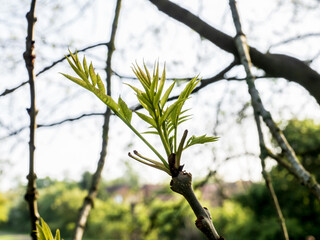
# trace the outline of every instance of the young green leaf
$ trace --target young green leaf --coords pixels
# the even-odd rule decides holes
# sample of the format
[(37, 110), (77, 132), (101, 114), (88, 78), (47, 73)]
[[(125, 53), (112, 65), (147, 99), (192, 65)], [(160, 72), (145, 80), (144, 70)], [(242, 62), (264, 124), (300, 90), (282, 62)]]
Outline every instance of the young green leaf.
[(126, 120), (130, 123), (132, 118), (132, 112), (128, 107), (126, 103), (120, 98), (122, 97), (119, 97), (118, 102), (118, 104), (120, 108), (120, 112)]
[(53, 240), (60, 240), (61, 236), (60, 238), (60, 232), (58, 228), (56, 231), (55, 239)]
[(82, 80), (78, 78), (62, 73), (61, 74), (70, 80), (87, 89), (90, 91), (91, 91), (90, 87)]
[(173, 84), (167, 89), (160, 102), (160, 106), (162, 110), (164, 106), (167, 101), (170, 94), (175, 84), (175, 82), (173, 82)]
[(189, 138), (187, 142), (185, 147), (183, 148), (185, 149), (193, 145), (198, 144), (202, 144), (210, 142), (213, 142), (218, 140), (218, 137), (208, 137), (205, 135), (204, 135), (197, 137), (193, 135), (191, 138)]
[(158, 62), (156, 63), (155, 63), (153, 71), (153, 81), (155, 81), (155, 90), (157, 90), (159, 81), (159, 62)]
[(85, 73), (87, 78), (89, 78), (89, 71), (86, 60), (85, 56), (84, 55), (83, 61), (83, 65)]
[(104, 94), (106, 93), (105, 87), (99, 75), (99, 74), (96, 75), (97, 83), (98, 87), (100, 91)]
[(137, 112), (135, 112), (141, 119), (148, 123), (155, 128), (157, 128), (156, 122), (152, 118), (147, 116), (144, 114)]
[(132, 69), (134, 73), (135, 74), (145, 90), (148, 95), (149, 95), (149, 91), (151, 82), (149, 84), (149, 82), (146, 75), (145, 74), (140, 68), (137, 64), (137, 67), (135, 66), (134, 65)]
[[(166, 75), (165, 68), (165, 67), (164, 67), (162, 75), (160, 81), (159, 87), (157, 92), (155, 96), (154, 103), (159, 104), (157, 103), (161, 100), (160, 99), (163, 89), (166, 78), (165, 80)], [(157, 64), (156, 77), (155, 75), (156, 79), (159, 79), (159, 74), (158, 65), (160, 64)]]
[(75, 61), (74, 61), (78, 69), (82, 72), (84, 72), (84, 71), (78, 58), (77, 50), (75, 56)]
[(109, 96), (101, 93), (99, 92), (94, 92), (100, 99), (103, 102), (115, 113), (117, 113), (119, 108), (118, 104), (112, 99), (113, 98)]
[(38, 223), (36, 223), (37, 229), (37, 239), (40, 240), (47, 240), (46, 236), (43, 229), (42, 228)]
[(90, 63), (89, 70), (90, 77), (92, 82), (92, 85), (95, 86), (97, 82), (97, 78), (93, 67), (92, 63)]
[(162, 124), (166, 119), (167, 121), (168, 116), (176, 109), (174, 108), (180, 107), (178, 106), (182, 103), (183, 99), (182, 100), (178, 100), (168, 107), (164, 112), (160, 119), (160, 125), (162, 125)]
[(66, 58), (69, 64), (79, 77), (85, 81), (89, 80), (87, 79), (85, 73), (80, 70), (72, 63), (70, 59), (66, 56)]
[(158, 135), (160, 134), (156, 131), (144, 131), (146, 132), (142, 132), (142, 134), (153, 134)]

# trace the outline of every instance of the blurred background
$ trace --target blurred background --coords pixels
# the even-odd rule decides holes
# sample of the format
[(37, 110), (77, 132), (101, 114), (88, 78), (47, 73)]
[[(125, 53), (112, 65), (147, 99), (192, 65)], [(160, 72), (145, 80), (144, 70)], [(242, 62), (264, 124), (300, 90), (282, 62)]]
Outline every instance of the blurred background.
[[(80, 60), (85, 55), (88, 62), (92, 61), (102, 79), (106, 79), (107, 44), (110, 38), (116, 0), (39, 0), (36, 7), (35, 42), (36, 103), (38, 108), (36, 137), (35, 170), (38, 177), (39, 199), (39, 213), (53, 229), (59, 228), (65, 239), (71, 238), (78, 212), (92, 182), (91, 177), (97, 167), (102, 143), (102, 129), (105, 106), (92, 94), (64, 78), (60, 72), (72, 75), (72, 71), (63, 58), (69, 51), (79, 50)], [(191, 108), (192, 119), (183, 124), (181, 130), (188, 129), (190, 136), (207, 134), (219, 137), (219, 141), (188, 150), (182, 160), (187, 171), (192, 173), (196, 192), (204, 205), (209, 207), (218, 231), (227, 239), (281, 239), (281, 233), (276, 214), (261, 174), (258, 137), (249, 95), (242, 66), (235, 66), (220, 79), (202, 88), (191, 96), (187, 108)], [(169, 187), (170, 176), (129, 159), (127, 153), (134, 150), (148, 154), (149, 150), (115, 117), (111, 116), (109, 128), (107, 154), (97, 197), (88, 221), (84, 239), (204, 239), (194, 226), (195, 218), (190, 208), (180, 196), (173, 194)], [(151, 68), (157, 60), (162, 68), (165, 64), (169, 83), (176, 79), (178, 86), (171, 95), (176, 96), (190, 78), (198, 75), (205, 80), (213, 77), (232, 63), (234, 57), (219, 48), (188, 27), (162, 13), (148, 0), (127, 1), (122, 0), (112, 64), (112, 95), (115, 100), (120, 96), (133, 108), (139, 104), (131, 90), (123, 83), (138, 84), (130, 67), (135, 63)], [(26, 110), (30, 106), (29, 85), (24, 83), (28, 78), (23, 56), (27, 27), (26, 14), (30, 8), (30, 0), (10, 1), (0, 0), (0, 68), (1, 72), (0, 89), (0, 240), (28, 239), (29, 223), (27, 205), (23, 198), (26, 189), (28, 168), (29, 117)], [(239, 0), (238, 5), (244, 31), (250, 45), (262, 52), (285, 54), (300, 59), (317, 72), (320, 67), (320, 2), (316, 0), (304, 1), (295, 0), (281, 1), (277, 0), (267, 1)], [(320, 108), (314, 97), (299, 84), (280, 78), (269, 77), (262, 69), (253, 68), (254, 73), (257, 77), (256, 84), (263, 102), (283, 131), (302, 163), (319, 181), (320, 155)], [(267, 159), (267, 168), (271, 175), (287, 225), (291, 239), (320, 238), (320, 203), (295, 178), (271, 159)], [(219, 30), (233, 37), (235, 33), (228, 1), (179, 1), (175, 2)], [(280, 152), (267, 129), (263, 128), (267, 144), (274, 152)], [(146, 131), (147, 127), (135, 115), (132, 124), (142, 131)], [(161, 145), (157, 139), (150, 138), (156, 147)]]

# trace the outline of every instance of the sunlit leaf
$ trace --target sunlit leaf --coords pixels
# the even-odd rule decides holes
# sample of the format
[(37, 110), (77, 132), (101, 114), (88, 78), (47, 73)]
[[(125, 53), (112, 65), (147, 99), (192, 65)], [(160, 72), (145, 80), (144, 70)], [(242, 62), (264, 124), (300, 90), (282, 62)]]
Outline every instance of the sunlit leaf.
[(82, 72), (84, 72), (84, 71), (78, 58), (78, 55), (76, 50), (75, 59), (75, 63), (78, 69)]
[(37, 227), (37, 232), (38, 240), (47, 240), (46, 236), (44, 232), (44, 231), (41, 226), (37, 223), (36, 225)]
[(122, 97), (119, 97), (118, 102), (118, 104), (120, 108), (120, 113), (124, 116), (126, 120), (130, 123), (132, 118), (132, 112), (128, 107), (126, 103), (120, 98)]
[(218, 137), (208, 137), (205, 135), (203, 135), (198, 137), (194, 136), (193, 136), (190, 138), (188, 140), (185, 147), (183, 148), (185, 149), (193, 145), (198, 144), (202, 144), (210, 142), (213, 142), (218, 140)]
[(85, 82), (82, 80), (78, 78), (62, 73), (61, 74), (70, 80), (87, 89), (90, 90), (90, 89), (86, 83), (87, 82)]
[(79, 77), (85, 81), (87, 79), (85, 73), (80, 71), (71, 61), (66, 55), (66, 58), (69, 64)]
[(119, 107), (117, 103), (112, 99), (113, 98), (105, 94), (99, 93), (94, 93), (112, 110), (112, 111), (116, 113), (118, 112)]
[(89, 68), (89, 73), (92, 83), (93, 86), (95, 86), (97, 82), (97, 78), (92, 64), (91, 62)]
[(68, 49), (70, 55), (74, 62), (76, 62), (76, 58), (74, 54), (72, 53), (70, 49)]
[(175, 84), (175, 82), (173, 82), (173, 84), (167, 89), (165, 93), (161, 99), (160, 104), (161, 109), (163, 109), (164, 106), (167, 101), (170, 94)]
[(150, 83), (148, 81), (147, 77), (139, 67), (140, 66), (135, 67), (134, 65), (133, 70), (134, 74), (135, 74), (140, 82), (144, 88), (147, 94), (149, 94)]
[(180, 105), (182, 101), (180, 100), (178, 100), (175, 102), (166, 109), (160, 119), (160, 125), (162, 125), (162, 124), (172, 112), (173, 111), (179, 106), (179, 103)]
[(96, 75), (97, 83), (98, 87), (101, 92), (105, 94), (105, 87), (99, 75), (99, 74)]
[(61, 236), (60, 238), (60, 232), (58, 228), (56, 231), (55, 239), (53, 240), (60, 240)]
[(89, 71), (86, 60), (85, 56), (84, 55), (83, 61), (83, 65), (85, 73), (87, 78), (89, 78)]
[(157, 62), (154, 67), (153, 72), (153, 81), (155, 81), (155, 88), (154, 86), (155, 91), (156, 91), (158, 87), (159, 77), (159, 62)]
[(144, 64), (144, 67), (146, 75), (148, 82), (148, 84), (149, 82), (151, 86), (151, 77), (149, 72), (144, 62), (143, 66)]
[(158, 135), (160, 134), (156, 131), (144, 131), (146, 132), (142, 132), (142, 134), (153, 134)]
[[(154, 100), (154, 104), (158, 104), (160, 100), (164, 85), (166, 79), (165, 78), (166, 76), (165, 67), (164, 67), (162, 75), (160, 81), (159, 87), (156, 95), (155, 96)], [(158, 65), (157, 66), (157, 70), (156, 77), (158, 80), (159, 76), (158, 69)], [(161, 108), (163, 108), (162, 106)]]
[(153, 107), (152, 105), (148, 99), (147, 95), (145, 94), (147, 93), (140, 93), (142, 94), (137, 94), (137, 97), (139, 101), (143, 107), (144, 108), (150, 113), (153, 114), (152, 109), (153, 111)]
[(53, 236), (51, 231), (47, 223), (46, 224), (42, 218), (41, 220), (41, 225), (47, 238), (48, 239), (53, 240)]
[(148, 123), (155, 128), (157, 128), (156, 122), (152, 118), (147, 116), (144, 114), (137, 112), (135, 113), (143, 120)]

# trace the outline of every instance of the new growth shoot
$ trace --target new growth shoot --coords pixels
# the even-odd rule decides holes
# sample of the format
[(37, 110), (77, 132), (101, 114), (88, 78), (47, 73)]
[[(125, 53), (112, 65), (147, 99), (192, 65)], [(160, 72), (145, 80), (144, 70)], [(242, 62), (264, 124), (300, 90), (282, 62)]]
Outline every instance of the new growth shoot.
[[(88, 67), (85, 56), (81, 64), (77, 55), (69, 51), (71, 58), (66, 57), (70, 65), (78, 77), (75, 77), (62, 73), (67, 78), (93, 93), (113, 111), (115, 115), (121, 119), (157, 156), (159, 160), (154, 160), (142, 155), (137, 151), (133, 151), (133, 154), (129, 153), (130, 157), (142, 163), (163, 171), (173, 177), (177, 176), (184, 166), (180, 166), (181, 156), (183, 151), (193, 145), (216, 141), (218, 137), (210, 137), (203, 135), (198, 137), (194, 136), (187, 139), (188, 130), (185, 130), (181, 139), (177, 139), (179, 125), (184, 122), (190, 119), (190, 115), (187, 114), (188, 110), (183, 109), (184, 104), (189, 97), (192, 91), (201, 80), (196, 77), (190, 80), (175, 102), (169, 104), (168, 99), (175, 85), (175, 81), (166, 89), (164, 89), (166, 78), (165, 66), (160, 77), (159, 72), (159, 63), (155, 64), (152, 74), (151, 75), (144, 63), (142, 70), (137, 64), (131, 68), (142, 86), (142, 90), (129, 84), (127, 84), (136, 94), (137, 98), (141, 105), (147, 112), (147, 114), (135, 111), (136, 115), (149, 125), (150, 131), (140, 133), (131, 123), (132, 111), (120, 96), (117, 103), (111, 96), (106, 95), (105, 87), (99, 75), (95, 73), (92, 63)], [(159, 137), (166, 153), (166, 156), (162, 156), (144, 137), (142, 134), (154, 134)]]

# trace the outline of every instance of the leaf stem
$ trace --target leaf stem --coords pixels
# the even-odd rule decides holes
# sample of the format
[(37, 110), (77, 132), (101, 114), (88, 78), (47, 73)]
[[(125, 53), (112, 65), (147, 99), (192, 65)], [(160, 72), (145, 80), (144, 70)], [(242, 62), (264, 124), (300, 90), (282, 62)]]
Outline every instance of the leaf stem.
[(156, 149), (141, 135), (132, 125), (117, 112), (113, 112), (129, 127), (144, 143), (158, 156), (158, 157), (165, 166), (165, 167), (169, 169), (169, 166), (167, 162), (166, 161)]

